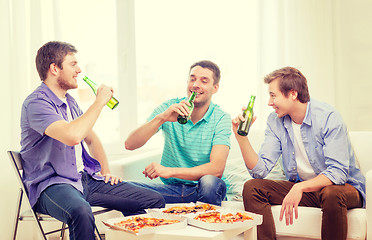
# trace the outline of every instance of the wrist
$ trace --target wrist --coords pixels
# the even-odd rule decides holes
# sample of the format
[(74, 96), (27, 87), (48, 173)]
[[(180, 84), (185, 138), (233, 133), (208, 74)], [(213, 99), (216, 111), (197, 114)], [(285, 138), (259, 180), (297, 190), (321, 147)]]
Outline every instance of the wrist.
[(299, 182), (297, 183), (292, 187), (296, 189), (295, 190), (300, 192), (303, 193), (305, 188), (305, 182)]
[(235, 137), (239, 144), (239, 142), (249, 142), (248, 136), (242, 136), (240, 135), (236, 132), (234, 132)]
[(101, 168), (100, 173), (103, 175), (110, 174), (110, 170), (105, 168)]
[(164, 116), (164, 113), (160, 113), (162, 114), (157, 114), (159, 115), (155, 116), (154, 121), (160, 126), (167, 121)]
[(107, 104), (103, 102), (98, 100), (97, 98), (92, 105), (93, 105), (99, 108), (99, 109), (103, 109), (103, 107)]

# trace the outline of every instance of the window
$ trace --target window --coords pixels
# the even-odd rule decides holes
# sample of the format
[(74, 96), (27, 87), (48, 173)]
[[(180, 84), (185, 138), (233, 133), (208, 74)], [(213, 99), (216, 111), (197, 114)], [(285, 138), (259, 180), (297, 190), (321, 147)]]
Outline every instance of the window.
[[(155, 107), (170, 98), (185, 96), (189, 67), (196, 61), (207, 59), (216, 63), (221, 68), (221, 79), (219, 92), (213, 97), (213, 101), (234, 117), (249, 100), (251, 94), (257, 92), (257, 36), (257, 7), (255, 2), (239, 0), (233, 2), (209, 0), (199, 1), (195, 0), (185, 1), (161, 0), (153, 1), (141, 0), (131, 1), (99, 0), (81, 1), (66, 0), (58, 2), (59, 26), (60, 38), (75, 45), (79, 52), (77, 56), (83, 72), (81, 76), (87, 75), (94, 81), (113, 86), (120, 102), (119, 107), (114, 110), (105, 108), (94, 128), (107, 149), (108, 144), (112, 146), (108, 154), (112, 151), (124, 151), (123, 143), (129, 132), (144, 123)], [(94, 94), (82, 80), (77, 90), (72, 91), (84, 111), (94, 102)], [(145, 147), (158, 147), (161, 142), (151, 140)], [(123, 68), (128, 68), (135, 72), (130, 76), (123, 74)], [(160, 133), (155, 138), (161, 139)], [(131, 57), (123, 56), (129, 53)]]
[[(93, 91), (85, 83), (82, 79), (85, 75), (89, 76), (96, 84), (103, 83), (114, 87), (115, 91), (114, 96), (120, 96), (120, 91), (118, 84), (117, 37), (116, 0), (99, 1), (101, 0), (78, 1), (70, 0), (64, 0), (59, 2), (57, 9), (59, 16), (59, 30), (60, 40), (68, 42), (74, 45), (78, 51), (77, 57), (82, 71), (78, 89), (69, 91), (77, 100), (83, 111), (87, 110), (93, 102), (95, 98)], [(115, 142), (123, 141), (123, 136), (120, 136), (119, 108), (112, 110), (106, 106), (102, 112), (94, 127), (94, 131), (98, 134), (101, 140), (105, 144), (111, 144)], [(120, 102), (119, 106), (125, 103)]]
[(209, 0), (200, 1), (196, 0), (184, 1), (162, 0), (153, 1), (135, 0), (135, 16), (137, 72), (138, 94), (138, 120), (143, 123), (155, 107), (165, 100), (176, 97), (182, 97), (186, 95), (186, 84), (189, 68), (194, 62), (206, 59), (213, 61), (221, 68), (221, 79), (219, 92), (211, 100), (217, 104), (234, 116), (240, 111), (242, 106), (248, 103), (250, 95), (257, 92), (257, 37), (256, 33), (257, 19), (256, 5), (254, 1), (239, 0), (234, 2)]

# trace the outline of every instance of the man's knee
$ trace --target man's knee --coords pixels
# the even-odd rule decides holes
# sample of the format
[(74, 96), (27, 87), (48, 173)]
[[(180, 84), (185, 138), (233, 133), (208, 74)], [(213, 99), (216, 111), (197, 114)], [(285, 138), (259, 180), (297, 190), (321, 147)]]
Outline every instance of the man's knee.
[(161, 208), (165, 207), (166, 202), (162, 194), (161, 194), (157, 192), (154, 194), (153, 195), (153, 199), (154, 203), (152, 207), (150, 208)]
[(262, 185), (263, 179), (252, 179), (245, 182), (243, 188), (243, 196), (250, 196)]
[(218, 178), (212, 175), (206, 175), (202, 176), (199, 180), (199, 182), (201, 182), (203, 184), (211, 184), (215, 182), (215, 181), (220, 178)]
[(215, 176), (211, 175), (206, 175), (199, 179), (198, 187), (200, 192), (207, 192), (207, 193), (215, 191), (226, 192), (226, 186), (225, 182), (221, 179)]
[(226, 186), (225, 182), (221, 179), (212, 175), (206, 175), (199, 179), (198, 187), (199, 195), (199, 200), (218, 205), (221, 205), (221, 201), (225, 198), (226, 194)]
[(87, 202), (80, 202), (79, 204), (75, 204), (68, 209), (66, 209), (66, 210), (70, 216), (70, 218), (75, 220), (77, 219), (86, 221), (90, 221), (90, 222), (94, 221), (94, 218), (90, 204)]
[(338, 187), (340, 186), (334, 185), (330, 185), (332, 186), (327, 186), (323, 188), (320, 192), (320, 199), (322, 206), (322, 208), (333, 208), (346, 207), (345, 198), (345, 197), (341, 188)]

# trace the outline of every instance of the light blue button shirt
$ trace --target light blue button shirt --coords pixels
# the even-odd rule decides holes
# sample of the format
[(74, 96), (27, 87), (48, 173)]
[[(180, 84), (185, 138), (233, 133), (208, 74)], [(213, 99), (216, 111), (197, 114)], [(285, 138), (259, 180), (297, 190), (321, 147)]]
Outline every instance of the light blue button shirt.
[[(309, 161), (316, 175), (323, 174), (335, 184), (340, 185), (348, 183), (355, 187), (362, 195), (365, 201), (365, 179), (357, 165), (345, 125), (340, 114), (334, 108), (328, 104), (311, 99), (308, 103), (305, 118), (300, 128), (301, 135)], [(289, 182), (298, 180), (297, 169), (294, 146), (294, 135), (289, 114), (279, 119), (276, 113), (271, 113), (268, 118), (265, 133), (265, 139), (259, 152), (259, 159), (257, 164), (253, 169), (249, 171), (253, 178), (264, 178), (271, 170), (281, 155), (283, 160), (283, 169)]]
[[(163, 134), (165, 139), (164, 144), (164, 148), (161, 161), (161, 165), (168, 167), (189, 168), (201, 165), (210, 162), (210, 155), (213, 145), (226, 145), (230, 147), (231, 123), (231, 119), (230, 115), (224, 112), (218, 105), (211, 103), (207, 111), (201, 120), (194, 124), (191, 120), (184, 125), (177, 122), (165, 122), (158, 128), (163, 130)], [(163, 112), (173, 104), (187, 99), (185, 98), (175, 98), (165, 102), (155, 109), (148, 119), (149, 122), (157, 115)], [(174, 184), (178, 183), (187, 184), (196, 184), (196, 181), (192, 181), (175, 178), (166, 179), (162, 178), (160, 179), (166, 184)]]

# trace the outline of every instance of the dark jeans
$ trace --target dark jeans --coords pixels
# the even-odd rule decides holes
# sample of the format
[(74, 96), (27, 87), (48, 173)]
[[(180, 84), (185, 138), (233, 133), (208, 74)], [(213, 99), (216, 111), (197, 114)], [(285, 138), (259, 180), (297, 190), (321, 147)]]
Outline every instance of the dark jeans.
[[(316, 207), (321, 208), (323, 213), (321, 234), (322, 239), (327, 240), (344, 240), (347, 236), (347, 210), (353, 208), (361, 208), (363, 205), (363, 199), (358, 190), (349, 184), (343, 185), (331, 185), (324, 188), (317, 192), (310, 192), (304, 193), (298, 206)], [(245, 183), (243, 191), (243, 198), (245, 210), (251, 212), (263, 215), (263, 224), (258, 226), (257, 231), (259, 240), (276, 239), (276, 233), (273, 216), (271, 210), (271, 205), (281, 205), (284, 198), (295, 183), (288, 181), (279, 181), (263, 179), (252, 179)]]
[(198, 201), (212, 204), (220, 206), (222, 201), (226, 198), (226, 186), (225, 182), (221, 179), (217, 177), (210, 175), (206, 175), (201, 177), (196, 185), (175, 184), (149, 183), (145, 183), (133, 182), (134, 184), (154, 190), (162, 194), (167, 204), (168, 203), (187, 203), (194, 202)]
[(161, 208), (165, 206), (165, 201), (161, 194), (155, 191), (137, 186), (127, 182), (122, 182), (116, 185), (112, 185), (103, 181), (97, 181), (87, 174), (83, 172), (82, 181), (84, 190), (83, 194), (72, 186), (68, 184), (59, 184), (51, 185), (43, 191), (34, 208), (38, 212), (47, 214), (69, 225), (70, 240), (90, 240), (95, 239), (94, 232), (95, 221), (92, 213), (91, 206), (98, 206), (121, 211), (125, 216), (137, 214), (145, 213), (144, 209), (151, 208)]

